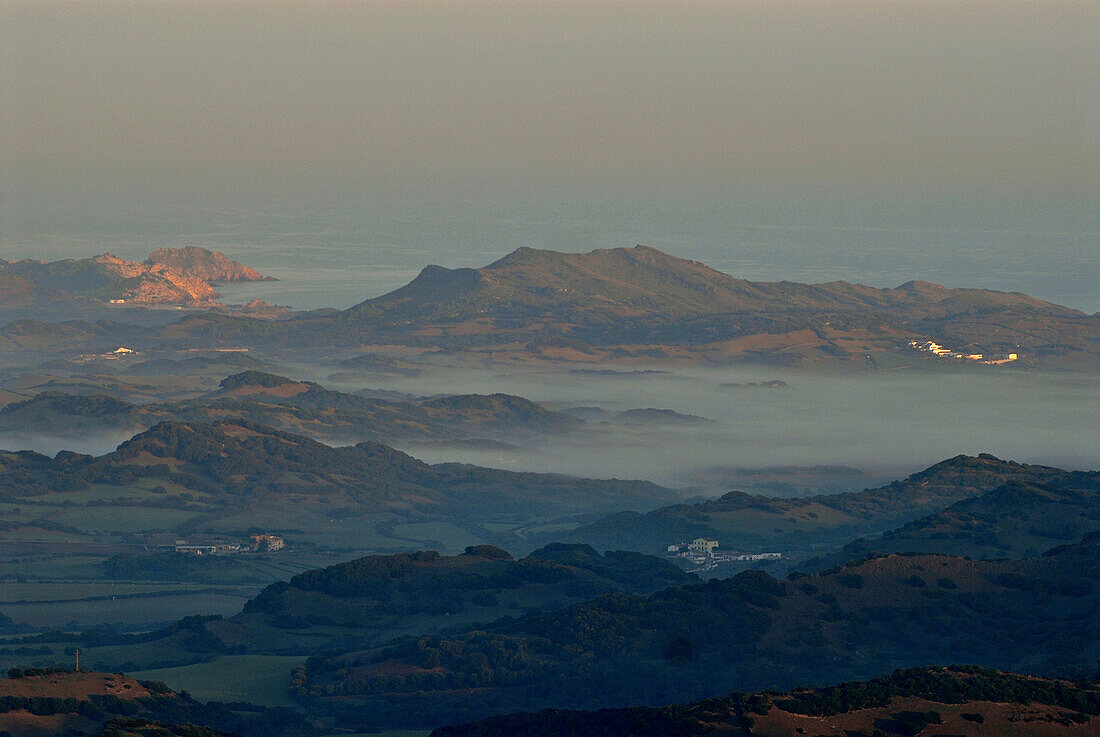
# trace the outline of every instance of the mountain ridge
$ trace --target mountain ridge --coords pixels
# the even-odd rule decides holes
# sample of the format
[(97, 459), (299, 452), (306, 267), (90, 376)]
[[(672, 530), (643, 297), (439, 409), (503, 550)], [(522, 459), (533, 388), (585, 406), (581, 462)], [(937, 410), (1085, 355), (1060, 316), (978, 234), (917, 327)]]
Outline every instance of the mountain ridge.
[(648, 482), (584, 479), (562, 475), (515, 472), (461, 464), (430, 465), (375, 440), (337, 447), (250, 421), (232, 418), (210, 422), (163, 421), (121, 443), (116, 450), (96, 457), (62, 453), (53, 459), (31, 452), (0, 452), (0, 499), (33, 498), (54, 489), (74, 493), (92, 488), (118, 489), (116, 501), (133, 498), (192, 511), (196, 516), (189, 524), (225, 525), (236, 516), (244, 529), (259, 511), (282, 518), (281, 526), (304, 525), (307, 515), (313, 524), (330, 528), (334, 515), (343, 518), (377, 514), (468, 520), (558, 517), (618, 508), (647, 508), (677, 498), (676, 492)]
[[(833, 370), (887, 369), (904, 366), (969, 365), (971, 360), (951, 361), (908, 347), (909, 342), (933, 341), (963, 355), (1017, 356), (1015, 366), (1094, 369), (1100, 359), (1100, 318), (1019, 293), (944, 287), (914, 280), (890, 289), (851, 283), (751, 282), (651, 248), (640, 246), (575, 254), (521, 248), (484, 267), (451, 269), (431, 264), (406, 285), (343, 310), (328, 309), (294, 314), (258, 306), (247, 314), (222, 314), (217, 306), (171, 323), (123, 330), (99, 325), (82, 326), (83, 342), (126, 339), (169, 350), (202, 342), (211, 346), (249, 346), (256, 351), (370, 349), (392, 345), (428, 353), (444, 364), (460, 352), (495, 363), (566, 362), (668, 362), (726, 364), (743, 362)], [(0, 338), (26, 343), (58, 344), (58, 327), (26, 323), (19, 336), (0, 329)], [(11, 294), (26, 294), (25, 284)]]
[[(752, 282), (717, 271), (697, 261), (682, 259), (645, 246), (629, 248), (599, 249), (582, 255), (522, 247), (483, 268), (450, 270), (440, 266), (428, 266), (409, 284), (391, 293), (359, 303), (344, 312), (352, 316), (363, 314), (390, 300), (403, 300), (416, 296), (423, 287), (442, 292), (445, 297), (457, 292), (467, 302), (479, 303), (478, 297), (526, 299), (529, 306), (544, 304), (575, 305), (579, 298), (602, 298), (609, 306), (624, 311), (652, 312), (661, 308), (665, 314), (712, 314), (774, 307), (779, 299), (791, 306), (811, 306), (818, 309), (883, 306), (905, 294), (911, 302), (930, 302), (939, 304), (952, 299), (955, 310), (966, 307), (966, 298), (975, 300), (978, 310), (996, 305), (1024, 307), (1068, 315), (1084, 313), (1018, 293), (976, 289), (952, 289), (928, 283), (911, 281), (894, 289), (882, 289), (843, 281), (809, 284), (785, 281), (773, 282)], [(498, 294), (477, 295), (478, 291), (493, 291)]]
[[(1045, 362), (1092, 361), (1100, 352), (1089, 336), (1100, 337), (1100, 318), (1019, 293), (947, 287), (912, 280), (892, 289), (839, 281), (817, 284), (748, 281), (642, 245), (576, 254), (521, 248), (480, 269), (427, 266), (409, 284), (329, 317), (305, 320), (313, 329), (332, 330), (338, 326), (344, 338), (471, 351), (491, 351), (496, 358), (600, 361), (604, 360), (680, 359), (712, 362), (751, 361), (789, 365), (867, 365), (868, 355), (889, 354), (896, 361), (910, 339), (934, 340), (970, 353), (1024, 353), (1023, 360)], [(910, 363), (921, 357), (915, 352), (901, 356)]]

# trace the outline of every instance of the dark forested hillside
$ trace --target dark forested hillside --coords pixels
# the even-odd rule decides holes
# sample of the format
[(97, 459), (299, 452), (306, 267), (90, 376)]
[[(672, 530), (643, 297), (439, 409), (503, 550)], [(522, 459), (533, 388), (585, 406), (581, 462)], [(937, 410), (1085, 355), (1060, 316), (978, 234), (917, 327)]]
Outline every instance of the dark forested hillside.
[(183, 650), (186, 658), (229, 652), (311, 655), (334, 649), (375, 645), (400, 636), (427, 634), (535, 611), (549, 611), (614, 592), (646, 593), (698, 579), (666, 561), (629, 551), (600, 554), (585, 545), (550, 545), (518, 560), (501, 549), (486, 545), (472, 546), (458, 556), (442, 556), (434, 551), (367, 557), (300, 574), (267, 587), (232, 618), (191, 621), (184, 627), (171, 627), (122, 649), (115, 644), (106, 650), (90, 649), (87, 656), (104, 667), (118, 667), (125, 662), (160, 662)]
[(960, 661), (1039, 674), (1091, 673), (1100, 654), (1100, 538), (1095, 537), (1022, 561), (983, 561), (936, 555), (891, 556), (784, 582), (759, 572), (667, 589), (648, 596), (613, 594), (553, 612), (528, 614), (468, 631), (408, 639), (390, 645), (309, 660), (297, 688), (300, 698), (335, 709), (352, 702), (403, 723), (431, 723), (534, 708), (592, 708), (687, 701), (738, 690), (753, 690), (865, 678), (900, 667)]

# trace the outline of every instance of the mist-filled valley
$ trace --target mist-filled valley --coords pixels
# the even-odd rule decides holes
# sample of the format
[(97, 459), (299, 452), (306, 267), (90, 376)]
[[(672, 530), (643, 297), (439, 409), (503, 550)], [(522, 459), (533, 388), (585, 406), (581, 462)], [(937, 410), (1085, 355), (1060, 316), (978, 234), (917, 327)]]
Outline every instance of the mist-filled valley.
[[(667, 409), (688, 417), (653, 417), (631, 422), (597, 414), (577, 443), (551, 440), (534, 450), (514, 452), (414, 448), (410, 452), (430, 462), (457, 460), (524, 470), (647, 479), (675, 486), (700, 485), (718, 469), (764, 470), (776, 467), (849, 466), (865, 472), (871, 482), (896, 478), (953, 455), (985, 452), (1023, 462), (1085, 468), (1093, 461), (1100, 433), (1094, 410), (1100, 400), (1100, 384), (1092, 375), (1017, 375), (990, 371), (946, 373), (903, 371), (846, 376), (821, 376), (772, 368), (703, 370), (658, 368), (513, 372), (449, 372), (431, 385), (452, 393), (504, 391), (567, 410), (594, 406), (614, 414), (638, 408)], [(413, 392), (425, 379), (392, 382), (386, 388)]]
[[(283, 374), (354, 394), (365, 389), (418, 396), (507, 393), (520, 396), (586, 420), (582, 429), (558, 436), (543, 436), (529, 444), (494, 443), (485, 448), (469, 443), (428, 440), (396, 444), (429, 463), (458, 461), (511, 470), (641, 479), (709, 495), (745, 487), (764, 493), (805, 493), (814, 489), (863, 488), (907, 474), (954, 455), (987, 452), (1002, 458), (1073, 468), (1089, 467), (1100, 439), (1095, 407), (1100, 403), (1100, 383), (1094, 375), (1027, 372), (986, 368), (940, 372), (915, 369), (847, 375), (818, 375), (769, 367), (702, 370), (678, 367), (495, 369), (427, 369), (417, 377), (349, 380), (347, 376), (309, 366), (289, 364)], [(105, 429), (87, 433), (74, 429), (62, 436), (0, 430), (0, 447), (54, 454), (61, 450), (98, 454), (112, 450), (132, 433)], [(640, 408), (671, 411), (624, 418), (619, 414)], [(363, 438), (349, 436), (344, 440), (325, 438), (329, 444), (353, 444)]]

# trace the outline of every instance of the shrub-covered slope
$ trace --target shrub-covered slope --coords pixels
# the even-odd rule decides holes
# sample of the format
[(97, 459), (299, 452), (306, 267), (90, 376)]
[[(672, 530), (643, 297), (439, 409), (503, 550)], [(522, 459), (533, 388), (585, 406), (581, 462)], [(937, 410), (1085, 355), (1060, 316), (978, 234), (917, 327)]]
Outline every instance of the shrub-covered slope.
[(761, 571), (667, 589), (648, 596), (615, 594), (553, 612), (533, 613), (464, 632), (408, 639), (386, 646), (310, 660), (297, 687), (300, 697), (336, 708), (351, 701), (404, 722), (437, 723), (532, 708), (589, 708), (687, 701), (738, 690), (754, 690), (867, 678), (896, 668), (959, 661), (1040, 674), (1092, 671), (1100, 651), (1100, 536), (1034, 559), (985, 561), (934, 555), (891, 556), (791, 581), (777, 581)]
[[(400, 636), (428, 634), (490, 621), (530, 611), (549, 611), (614, 592), (647, 593), (697, 579), (669, 562), (637, 553), (615, 552), (602, 555), (584, 545), (550, 545), (518, 560), (499, 548), (481, 544), (455, 556), (442, 556), (433, 551), (362, 558), (296, 575), (288, 581), (271, 585), (246, 603), (241, 613), (229, 619), (188, 619), (185, 626), (171, 627), (126, 649), (109, 648), (110, 666), (133, 660), (149, 662), (181, 649), (199, 657), (228, 652), (311, 655), (334, 649), (374, 645)], [(92, 650), (90, 658), (102, 659), (109, 653)]]

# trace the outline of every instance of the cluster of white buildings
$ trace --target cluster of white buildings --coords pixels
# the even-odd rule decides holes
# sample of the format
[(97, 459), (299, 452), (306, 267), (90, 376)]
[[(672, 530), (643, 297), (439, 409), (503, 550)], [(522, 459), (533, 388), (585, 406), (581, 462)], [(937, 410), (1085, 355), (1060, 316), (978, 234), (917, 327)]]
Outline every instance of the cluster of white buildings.
[(668, 545), (667, 552), (670, 556), (683, 559), (695, 565), (702, 566), (704, 570), (708, 570), (723, 562), (734, 562), (776, 560), (783, 558), (782, 553), (776, 552), (741, 554), (718, 552), (719, 545), (718, 541), (702, 538), (698, 538), (690, 542), (684, 542)]
[(102, 354), (82, 354), (77, 358), (77, 362), (84, 363), (95, 361), (108, 360), (119, 360), (140, 355), (139, 352), (127, 347), (120, 346), (116, 349)]
[(279, 536), (268, 534), (253, 534), (247, 543), (213, 540), (198, 542), (182, 539), (174, 539), (163, 536), (151, 536), (146, 545), (147, 550), (162, 551), (172, 551), (178, 553), (192, 555), (224, 555), (248, 552), (275, 552), (285, 548), (285, 541)]
[(908, 348), (925, 352), (941, 358), (970, 360), (989, 365), (1001, 364), (1015, 361), (1019, 358), (1017, 353), (982, 354), (983, 353), (964, 353), (947, 348), (931, 340), (925, 341), (909, 340)]

